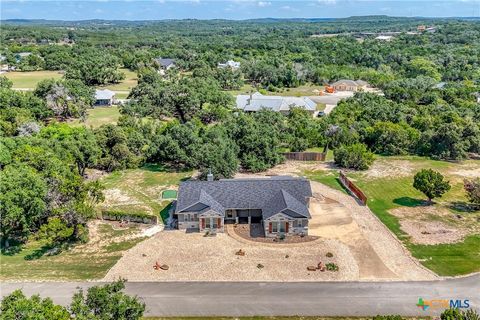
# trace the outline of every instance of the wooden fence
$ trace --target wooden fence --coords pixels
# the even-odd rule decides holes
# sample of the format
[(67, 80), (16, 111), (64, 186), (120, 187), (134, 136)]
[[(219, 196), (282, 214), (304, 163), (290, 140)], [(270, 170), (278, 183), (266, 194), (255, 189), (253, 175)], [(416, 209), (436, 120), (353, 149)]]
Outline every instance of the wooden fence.
[(101, 214), (101, 218), (105, 220), (118, 221), (126, 221), (138, 223), (151, 224), (158, 224), (158, 216), (145, 214), (127, 213), (118, 211), (104, 210)]
[(343, 186), (346, 188), (364, 204), (362, 205), (366, 205), (367, 201), (367, 198), (365, 194), (351, 181), (347, 178), (343, 172), (340, 172), (340, 174), (339, 179)]
[(287, 160), (304, 161), (325, 161), (326, 155), (326, 153), (316, 152), (285, 152), (283, 154)]

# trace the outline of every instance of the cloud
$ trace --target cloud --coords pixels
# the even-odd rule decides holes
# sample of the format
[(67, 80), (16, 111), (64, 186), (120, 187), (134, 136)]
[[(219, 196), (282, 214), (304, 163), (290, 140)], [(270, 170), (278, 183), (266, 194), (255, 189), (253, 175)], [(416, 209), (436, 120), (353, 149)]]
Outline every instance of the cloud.
[(266, 7), (271, 5), (271, 2), (267, 1), (260, 1), (256, 4), (260, 7)]

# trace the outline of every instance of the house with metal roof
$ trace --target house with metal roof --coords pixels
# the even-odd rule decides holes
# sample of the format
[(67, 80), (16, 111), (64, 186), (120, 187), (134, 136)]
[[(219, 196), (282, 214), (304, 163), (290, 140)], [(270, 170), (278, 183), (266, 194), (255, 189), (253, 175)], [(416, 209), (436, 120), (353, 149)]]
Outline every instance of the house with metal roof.
[(355, 81), (353, 80), (343, 79), (337, 81), (330, 85), (333, 87), (335, 91), (351, 91), (355, 92), (357, 91), (366, 89), (369, 85), (366, 81), (361, 80), (357, 80)]
[(174, 216), (178, 221), (178, 228), (203, 232), (223, 232), (225, 223), (256, 223), (261, 224), (266, 237), (274, 237), (278, 235), (308, 234), (308, 222), (310, 218), (309, 203), (312, 193), (308, 179), (286, 176), (281, 176), (265, 178), (235, 179), (223, 179), (215, 181), (210, 174), (207, 181), (185, 181), (180, 184)]
[(95, 106), (109, 106), (115, 103), (115, 92), (107, 89), (101, 90), (97, 89), (96, 91), (95, 89)]
[(291, 108), (296, 107), (303, 108), (314, 115), (317, 110), (317, 105), (314, 101), (307, 97), (272, 96), (267, 96), (257, 92), (249, 95), (238, 95), (236, 98), (236, 107), (246, 112), (257, 112), (262, 109), (266, 109), (287, 114), (289, 113)]
[(231, 60), (226, 61), (228, 62), (222, 63), (218, 63), (218, 68), (231, 68), (232, 70), (236, 70), (240, 68), (241, 63)]

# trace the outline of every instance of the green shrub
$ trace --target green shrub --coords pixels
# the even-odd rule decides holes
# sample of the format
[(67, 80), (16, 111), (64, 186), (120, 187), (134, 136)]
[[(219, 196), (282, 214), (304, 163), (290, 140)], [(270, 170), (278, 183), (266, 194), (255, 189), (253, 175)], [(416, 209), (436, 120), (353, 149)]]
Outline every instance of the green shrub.
[(403, 320), (403, 318), (399, 315), (378, 315), (373, 317), (373, 320)]
[(335, 163), (341, 167), (345, 168), (349, 168), (357, 170), (367, 170), (374, 160), (374, 156), (372, 152), (368, 151), (365, 145), (360, 143), (356, 143), (348, 146), (344, 145), (341, 146), (334, 151), (334, 159)]
[(339, 267), (334, 263), (327, 263), (326, 265), (326, 269), (329, 271), (338, 271), (339, 269)]

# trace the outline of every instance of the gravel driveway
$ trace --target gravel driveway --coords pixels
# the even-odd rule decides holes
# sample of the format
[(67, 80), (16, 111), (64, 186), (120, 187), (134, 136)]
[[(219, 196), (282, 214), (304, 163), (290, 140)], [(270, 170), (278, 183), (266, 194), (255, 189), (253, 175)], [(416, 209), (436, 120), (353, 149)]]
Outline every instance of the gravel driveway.
[[(350, 212), (351, 216), (361, 232), (362, 238), (367, 241), (366, 245), (372, 249), (374, 254), (380, 259), (387, 268), (395, 274), (395, 278), (401, 280), (429, 280), (438, 278), (435, 274), (421, 265), (402, 244), (370, 210), (367, 206), (360, 205), (354, 198), (344, 193), (317, 182), (311, 181), (312, 193), (337, 201)], [(369, 258), (367, 253), (366, 259), (374, 259), (373, 257)]]

